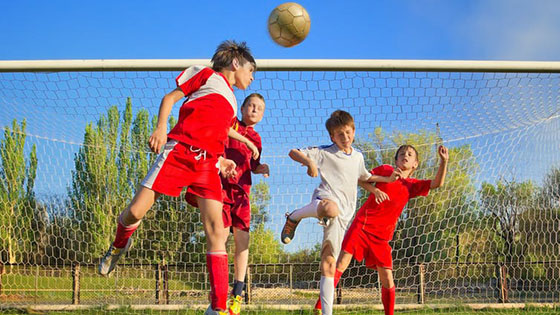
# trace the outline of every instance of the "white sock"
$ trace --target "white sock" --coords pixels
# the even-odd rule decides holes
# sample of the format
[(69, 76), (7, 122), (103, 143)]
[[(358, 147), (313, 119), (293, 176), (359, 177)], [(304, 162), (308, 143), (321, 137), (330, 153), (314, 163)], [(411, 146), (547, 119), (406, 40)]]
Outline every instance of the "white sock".
[(322, 315), (332, 315), (334, 295), (335, 288), (334, 287), (334, 277), (329, 277), (321, 276), (320, 285), (320, 295), (322, 311)]
[(294, 221), (299, 221), (304, 218), (310, 217), (314, 217), (316, 218), (318, 217), (317, 213), (317, 209), (318, 205), (321, 200), (317, 199), (315, 199), (312, 201), (307, 205), (301, 208), (297, 209), (291, 213), (289, 218)]

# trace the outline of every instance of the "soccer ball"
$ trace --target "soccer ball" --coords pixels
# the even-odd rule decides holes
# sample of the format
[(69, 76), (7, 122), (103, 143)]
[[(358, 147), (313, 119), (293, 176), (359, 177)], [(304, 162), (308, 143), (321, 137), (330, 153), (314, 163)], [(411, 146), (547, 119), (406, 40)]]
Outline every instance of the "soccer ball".
[(284, 47), (291, 47), (300, 43), (305, 39), (309, 32), (311, 23), (309, 15), (305, 9), (297, 3), (291, 2), (287, 2), (276, 7), (271, 13), (268, 20), (268, 30), (271, 37), (276, 43)]

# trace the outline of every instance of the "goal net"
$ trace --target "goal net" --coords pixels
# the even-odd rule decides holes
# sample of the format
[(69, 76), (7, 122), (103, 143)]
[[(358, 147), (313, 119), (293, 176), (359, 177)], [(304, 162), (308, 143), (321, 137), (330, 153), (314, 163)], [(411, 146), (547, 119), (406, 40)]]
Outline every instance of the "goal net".
[[(400, 144), (413, 144), (419, 152), (420, 165), (415, 178), (433, 178), (438, 167), (437, 146), (443, 144), (451, 150), (445, 186), (409, 202), (399, 219), (392, 242), (397, 309), (414, 314), (431, 314), (432, 309), (450, 309), (449, 314), (485, 307), (492, 313), (511, 314), (509, 308), (531, 308), (531, 313), (546, 313), (560, 301), (560, 66), (556, 63), (334, 60), (261, 60), (252, 85), (245, 91), (235, 91), (239, 103), (252, 92), (263, 94), (266, 104), (264, 119), (256, 127), (263, 140), (262, 162), (270, 165), (270, 178), (253, 175), (251, 241), (243, 309), (256, 314), (309, 314), (318, 296), (321, 228), (314, 219), (302, 220), (290, 245), (280, 243), (280, 231), (285, 221), (284, 213), (307, 204), (319, 181), (286, 155), (290, 149), (331, 144), (324, 125), (331, 112), (340, 108), (352, 114), (356, 125), (355, 147), (363, 152), (368, 170), (381, 164), (394, 164), (394, 153)], [(174, 78), (188, 65), (207, 61), (166, 61), (0, 62), (0, 294), (0, 313), (8, 309), (55, 310), (108, 313), (179, 312), (194, 310), (201, 314), (208, 304), (208, 277), (205, 264), (205, 240), (198, 212), (179, 198), (162, 197), (146, 216), (133, 236), (134, 245), (109, 278), (96, 275), (97, 264), (113, 239), (117, 216), (125, 207), (155, 158), (146, 145), (153, 128), (162, 96), (175, 88)], [(378, 274), (355, 260), (344, 274), (336, 291), (335, 314), (382, 314)], [(228, 242), (232, 283), (234, 243)], [(180, 103), (174, 106), (169, 124), (175, 124)], [(367, 192), (358, 192), (358, 208), (368, 198)]]

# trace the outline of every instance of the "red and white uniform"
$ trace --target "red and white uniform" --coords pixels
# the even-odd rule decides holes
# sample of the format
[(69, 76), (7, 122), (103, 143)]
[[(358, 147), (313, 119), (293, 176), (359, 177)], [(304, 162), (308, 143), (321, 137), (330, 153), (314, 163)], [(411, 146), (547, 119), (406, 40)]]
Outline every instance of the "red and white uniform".
[(183, 187), (189, 186), (186, 197), (187, 201), (196, 206), (196, 196), (215, 200), (222, 201), (221, 184), (217, 166), (218, 157), (224, 154), (224, 146), (228, 137), (228, 132), (231, 126), (232, 118), (236, 116), (237, 110), (237, 102), (230, 84), (224, 76), (208, 67), (198, 66), (192, 66), (181, 73), (176, 79), (177, 86), (181, 89), (187, 98), (180, 109), (178, 122), (168, 135), (169, 140), (161, 153), (143, 181), (142, 185), (160, 193), (178, 197)]
[[(386, 268), (392, 269), (392, 265), (391, 248), (388, 242), (393, 238), (393, 234), (398, 220), (406, 204), (409, 200), (418, 196), (424, 196), (428, 195), (430, 188), (431, 180), (420, 180), (412, 178), (404, 178), (391, 183), (376, 183), (376, 187), (384, 192), (388, 195), (389, 199), (379, 204), (375, 201), (375, 197), (372, 193), (359, 210), (343, 241), (342, 250), (352, 254), (359, 262), (366, 258), (366, 266), (374, 268), (378, 266)], [(382, 165), (373, 169), (371, 173), (375, 175), (386, 176), (390, 176), (395, 168), (389, 165)]]
[[(251, 150), (244, 144), (234, 139), (229, 138), (225, 150), (225, 157), (232, 160), (236, 163), (237, 176), (233, 178), (227, 179), (222, 177), (223, 195), (223, 212), (224, 226), (228, 227), (232, 226), (245, 231), (249, 231), (251, 212), (249, 195), (252, 183), (251, 172), (255, 170), (260, 164), (260, 154), (257, 160), (253, 159)], [(262, 152), (262, 145), (260, 135), (251, 127), (246, 126), (243, 122), (235, 118), (232, 127), (240, 134), (247, 138), (258, 148), (259, 152)]]

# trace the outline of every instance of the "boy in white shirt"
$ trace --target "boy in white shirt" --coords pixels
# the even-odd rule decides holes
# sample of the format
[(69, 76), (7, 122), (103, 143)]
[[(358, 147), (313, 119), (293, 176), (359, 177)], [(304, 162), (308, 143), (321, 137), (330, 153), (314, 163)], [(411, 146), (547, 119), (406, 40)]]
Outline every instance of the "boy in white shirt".
[(324, 227), (320, 267), (321, 271), (320, 292), (323, 314), (331, 314), (334, 294), (334, 282), (336, 261), (340, 252), (342, 241), (356, 208), (358, 181), (377, 182), (392, 182), (399, 176), (396, 171), (389, 177), (372, 175), (366, 170), (363, 155), (352, 147), (355, 133), (355, 125), (352, 116), (347, 112), (337, 109), (326, 122), (326, 127), (333, 142), (332, 146), (312, 147), (301, 149), (291, 149), (289, 157), (307, 167), (307, 174), (312, 177), (321, 176), (321, 183), (314, 191), (311, 203), (286, 215), (286, 222), (282, 230), (281, 239), (283, 243), (288, 244), (294, 238), (295, 230), (301, 219), (308, 217), (319, 218)]

